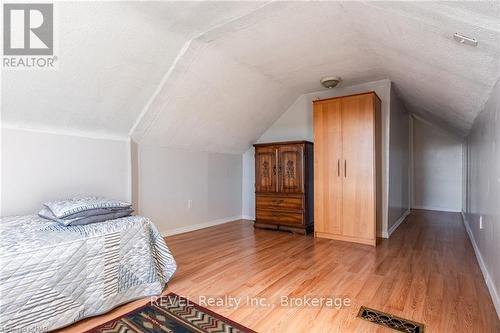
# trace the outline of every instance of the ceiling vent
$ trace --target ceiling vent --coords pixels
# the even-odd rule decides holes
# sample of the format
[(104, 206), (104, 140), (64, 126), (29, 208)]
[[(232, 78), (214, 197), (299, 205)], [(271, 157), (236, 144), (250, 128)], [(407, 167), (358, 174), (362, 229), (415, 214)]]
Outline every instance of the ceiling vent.
[(341, 81), (341, 79), (340, 77), (330, 76), (328, 77), (323, 77), (320, 81), (323, 86), (329, 89), (336, 87)]
[(454, 40), (462, 44), (463, 44), (476, 47), (478, 44), (477, 40), (473, 38), (466, 36), (460, 33), (455, 33), (453, 36)]

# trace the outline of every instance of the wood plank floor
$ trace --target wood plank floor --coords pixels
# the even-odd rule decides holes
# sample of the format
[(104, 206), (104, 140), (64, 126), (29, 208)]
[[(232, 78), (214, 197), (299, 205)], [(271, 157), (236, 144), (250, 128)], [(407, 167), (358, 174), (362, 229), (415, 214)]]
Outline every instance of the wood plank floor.
[[(500, 323), (496, 313), (459, 214), (415, 210), (388, 240), (384, 240), (377, 248), (331, 240), (313, 238), (274, 231), (254, 230), (250, 221), (239, 221), (167, 238), (167, 242), (178, 262), (179, 270), (166, 290), (198, 301), (200, 296), (239, 296), (244, 304), (247, 296), (259, 298), (274, 306), (261, 307), (245, 304), (238, 307), (212, 306), (208, 308), (259, 332), (395, 332), (355, 317), (360, 306), (363, 305), (426, 324), (426, 333), (465, 332), (500, 333)], [(299, 297), (304, 295), (322, 297), (332, 296), (351, 299), (352, 305), (340, 309), (329, 307), (287, 307), (280, 304), (280, 296)], [(129, 311), (149, 300), (141, 300), (124, 305), (105, 315), (82, 321), (65, 329), (60, 332), (81, 332)]]

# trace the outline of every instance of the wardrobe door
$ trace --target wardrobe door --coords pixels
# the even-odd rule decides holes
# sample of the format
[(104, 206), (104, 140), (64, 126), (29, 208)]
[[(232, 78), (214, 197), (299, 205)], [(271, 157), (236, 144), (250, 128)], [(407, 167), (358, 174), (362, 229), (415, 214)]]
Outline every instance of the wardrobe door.
[(284, 145), (278, 147), (278, 156), (279, 160), (278, 167), (278, 172), (279, 192), (286, 193), (304, 193), (303, 184), (303, 153), (304, 149), (303, 145)]
[(342, 157), (342, 136), (341, 103), (338, 99), (334, 100), (317, 103), (314, 106), (314, 202), (315, 232), (342, 235), (342, 183), (343, 181), (341, 161)]
[(277, 154), (278, 156), (277, 148), (273, 146), (269, 146), (265, 147), (255, 147), (255, 190), (257, 193), (276, 192), (278, 191), (277, 182)]
[(342, 169), (343, 183), (342, 220), (342, 231), (345, 236), (367, 239), (375, 239), (375, 180), (374, 147), (375, 124), (373, 104), (374, 95), (360, 95), (342, 98), (342, 132), (343, 152)]

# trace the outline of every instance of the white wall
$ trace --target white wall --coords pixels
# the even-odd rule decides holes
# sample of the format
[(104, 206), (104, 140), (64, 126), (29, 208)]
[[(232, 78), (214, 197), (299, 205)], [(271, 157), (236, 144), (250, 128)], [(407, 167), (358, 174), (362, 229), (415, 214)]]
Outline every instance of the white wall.
[[(168, 235), (197, 229), (220, 223), (232, 221), (241, 218), (242, 210), (242, 160), (240, 154), (229, 154), (202, 152), (190, 150), (144, 145), (138, 145), (137, 168), (138, 184), (138, 210), (139, 214), (149, 217), (158, 227), (162, 234)], [(192, 200), (192, 207), (188, 208), (188, 200)]]
[(301, 95), (296, 100), (260, 137), (257, 142), (263, 143), (267, 142), (288, 141), (302, 140), (313, 141), (313, 121), (312, 100), (338, 96), (337, 90), (327, 90), (322, 92)]
[(43, 202), (51, 200), (61, 199), (81, 194), (96, 195), (101, 195), (122, 200), (130, 200), (130, 183), (129, 150), (127, 141), (80, 137), (60, 134), (52, 134), (12, 128), (2, 128), (1, 139), (1, 209), (0, 216), (32, 214), (38, 212)]
[[(469, 170), (468, 174), (470, 178), (467, 182), (468, 186), (467, 191), (469, 208), (466, 214), (466, 225), (483, 273), (498, 314), (500, 318), (500, 261), (499, 257), (500, 253), (500, 80), (494, 88), (484, 109), (476, 119), (467, 140), (469, 156), (468, 163)], [(481, 216), (484, 228), (480, 230), (479, 221)]]
[(255, 196), (254, 191), (255, 175), (255, 171), (254, 148), (252, 147), (243, 154), (242, 159), (242, 175), (243, 179), (242, 186), (242, 214), (243, 218), (251, 220), (255, 219)]
[(395, 89), (391, 89), (390, 100), (390, 131), (389, 164), (389, 184), (388, 207), (388, 235), (383, 236), (389, 236), (402, 221), (405, 216), (409, 213), (410, 203), (410, 176), (409, 172), (410, 164), (410, 116), (394, 90)]
[(425, 121), (415, 118), (413, 122), (413, 199), (412, 208), (447, 211), (461, 211), (462, 195), (462, 170), (463, 140), (444, 130)]
[[(387, 217), (389, 177), (388, 178), (389, 152), (390, 104), (390, 94), (391, 84), (389, 80), (381, 80), (348, 87), (341, 87), (331, 90), (326, 90), (318, 92), (301, 95), (276, 122), (261, 135), (257, 142), (267, 142), (297, 140), (313, 141), (313, 117), (312, 104), (313, 100), (322, 99), (371, 91), (376, 92), (382, 102), (382, 151), (383, 157), (382, 162), (383, 194), (383, 216), (382, 231), (387, 232)], [(254, 175), (247, 174), (242, 199), (243, 212), (254, 219), (254, 211), (255, 207), (254, 198)], [(244, 169), (249, 171), (254, 163), (253, 148), (252, 148), (244, 154)]]

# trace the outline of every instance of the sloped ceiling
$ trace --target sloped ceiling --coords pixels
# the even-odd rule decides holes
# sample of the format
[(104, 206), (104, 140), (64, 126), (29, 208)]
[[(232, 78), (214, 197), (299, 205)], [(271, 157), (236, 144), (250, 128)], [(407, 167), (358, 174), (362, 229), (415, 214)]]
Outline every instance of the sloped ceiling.
[(58, 69), (53, 71), (2, 71), (2, 123), (6, 125), (39, 129), (89, 133), (107, 137), (127, 138), (129, 132), (145, 105), (176, 58), (186, 41), (206, 30), (229, 21), (259, 7), (259, 3), (196, 2), (56, 2), (55, 6), (56, 36), (59, 40)]
[[(319, 78), (325, 75), (340, 75), (346, 85), (387, 78), (394, 82), (397, 92), (410, 111), (447, 126), (465, 136), (500, 75), (500, 2), (216, 2), (188, 3), (141, 2), (137, 3), (60, 3), (61, 62), (59, 70), (52, 72), (5, 72), (3, 83), (3, 122), (63, 128), (130, 136), (140, 143), (215, 151), (241, 153), (271, 125), (300, 94), (321, 90)], [(456, 31), (478, 39), (478, 47), (462, 46), (451, 38)]]

